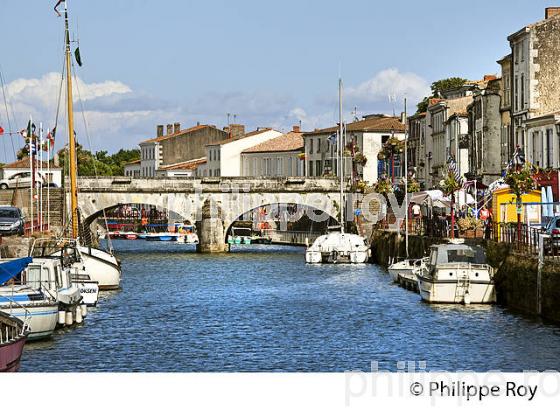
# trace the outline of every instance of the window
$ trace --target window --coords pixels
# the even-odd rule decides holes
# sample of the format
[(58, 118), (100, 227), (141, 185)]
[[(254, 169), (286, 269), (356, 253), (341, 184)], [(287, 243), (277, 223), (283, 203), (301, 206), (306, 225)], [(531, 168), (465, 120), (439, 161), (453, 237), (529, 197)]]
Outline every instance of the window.
[(515, 110), (519, 110), (519, 83), (518, 76), (515, 76), (514, 84)]
[(321, 138), (317, 139), (317, 148), (316, 153), (320, 153), (321, 151), (321, 139), (319, 139)]
[(520, 97), (520, 108), (522, 111), (525, 107), (525, 81), (524, 74), (521, 74), (521, 78), (520, 83), (521, 81), (520, 88), (521, 86)]
[(313, 152), (313, 140), (311, 137), (309, 140), (309, 153), (312, 154)]
[(290, 176), (294, 175), (292, 166), (292, 157), (288, 157), (288, 171), (286, 175), (289, 176)]
[(316, 160), (315, 163), (315, 172), (316, 176), (321, 176), (322, 174), (322, 161), (320, 160)]
[(218, 162), (221, 158), (221, 151), (219, 148), (217, 151), (217, 156)]
[(314, 174), (313, 161), (308, 161), (308, 176), (314, 176)]
[(554, 166), (553, 159), (553, 130), (551, 129), (547, 129), (546, 132), (546, 155), (547, 153), (546, 160), (546, 167), (552, 167)]

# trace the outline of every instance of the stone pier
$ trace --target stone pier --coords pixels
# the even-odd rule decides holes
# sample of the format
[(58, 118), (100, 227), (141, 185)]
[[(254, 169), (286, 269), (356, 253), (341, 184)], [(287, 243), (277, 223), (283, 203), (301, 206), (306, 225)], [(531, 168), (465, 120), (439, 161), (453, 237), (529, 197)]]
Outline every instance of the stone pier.
[(225, 242), (224, 225), (221, 206), (210, 199), (206, 199), (202, 207), (201, 216), (201, 220), (197, 224), (197, 230), (199, 239), (199, 243), (197, 245), (197, 252), (204, 253), (220, 253), (229, 251), (229, 247)]

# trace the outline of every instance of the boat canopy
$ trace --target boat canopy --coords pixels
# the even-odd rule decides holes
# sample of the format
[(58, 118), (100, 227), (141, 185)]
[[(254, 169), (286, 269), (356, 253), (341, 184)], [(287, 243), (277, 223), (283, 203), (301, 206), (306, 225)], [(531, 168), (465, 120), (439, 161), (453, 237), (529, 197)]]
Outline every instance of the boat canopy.
[(436, 245), (432, 247), (432, 252), (437, 252), (437, 256), (435, 260), (431, 260), (431, 264), (463, 263), (482, 264), (486, 264), (486, 256), (484, 250), (478, 246), (470, 246), (462, 244), (445, 244), (443, 245)]
[(27, 258), (22, 258), (0, 263), (0, 285), (2, 285), (22, 272), (32, 261), (32, 257), (25, 257)]

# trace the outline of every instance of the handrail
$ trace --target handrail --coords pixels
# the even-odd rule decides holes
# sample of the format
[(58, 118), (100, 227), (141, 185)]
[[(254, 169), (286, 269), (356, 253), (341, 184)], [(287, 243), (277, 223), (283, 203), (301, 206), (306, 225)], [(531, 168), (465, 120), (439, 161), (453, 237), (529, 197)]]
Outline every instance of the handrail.
[[(9, 308), (10, 310), (10, 315), (13, 316), (12, 313), (13, 307), (12, 309), (12, 304), (14, 304), (25, 311), (25, 316), (23, 322), (22, 331), (21, 336), (23, 336), (27, 330), (31, 329), (30, 328), (31, 312), (24, 306), (20, 304), (13, 299), (8, 296), (1, 296), (10, 302)], [(12, 297), (13, 295), (13, 286), (12, 288)]]

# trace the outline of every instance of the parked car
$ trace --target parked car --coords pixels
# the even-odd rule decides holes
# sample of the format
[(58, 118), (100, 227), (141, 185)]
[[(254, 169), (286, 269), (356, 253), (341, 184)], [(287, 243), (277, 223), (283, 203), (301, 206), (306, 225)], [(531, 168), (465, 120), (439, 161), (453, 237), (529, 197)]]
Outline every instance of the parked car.
[(22, 211), (18, 207), (4, 206), (0, 206), (0, 236), (4, 236), (16, 234), (20, 235), (24, 235), (24, 226), (25, 222)]
[[(20, 172), (0, 181), (0, 189), (26, 188), (31, 187), (32, 183), (31, 172), (28, 171), (24, 172)], [(38, 188), (46, 184), (46, 182), (42, 176), (37, 173), (35, 177), (35, 183)]]

